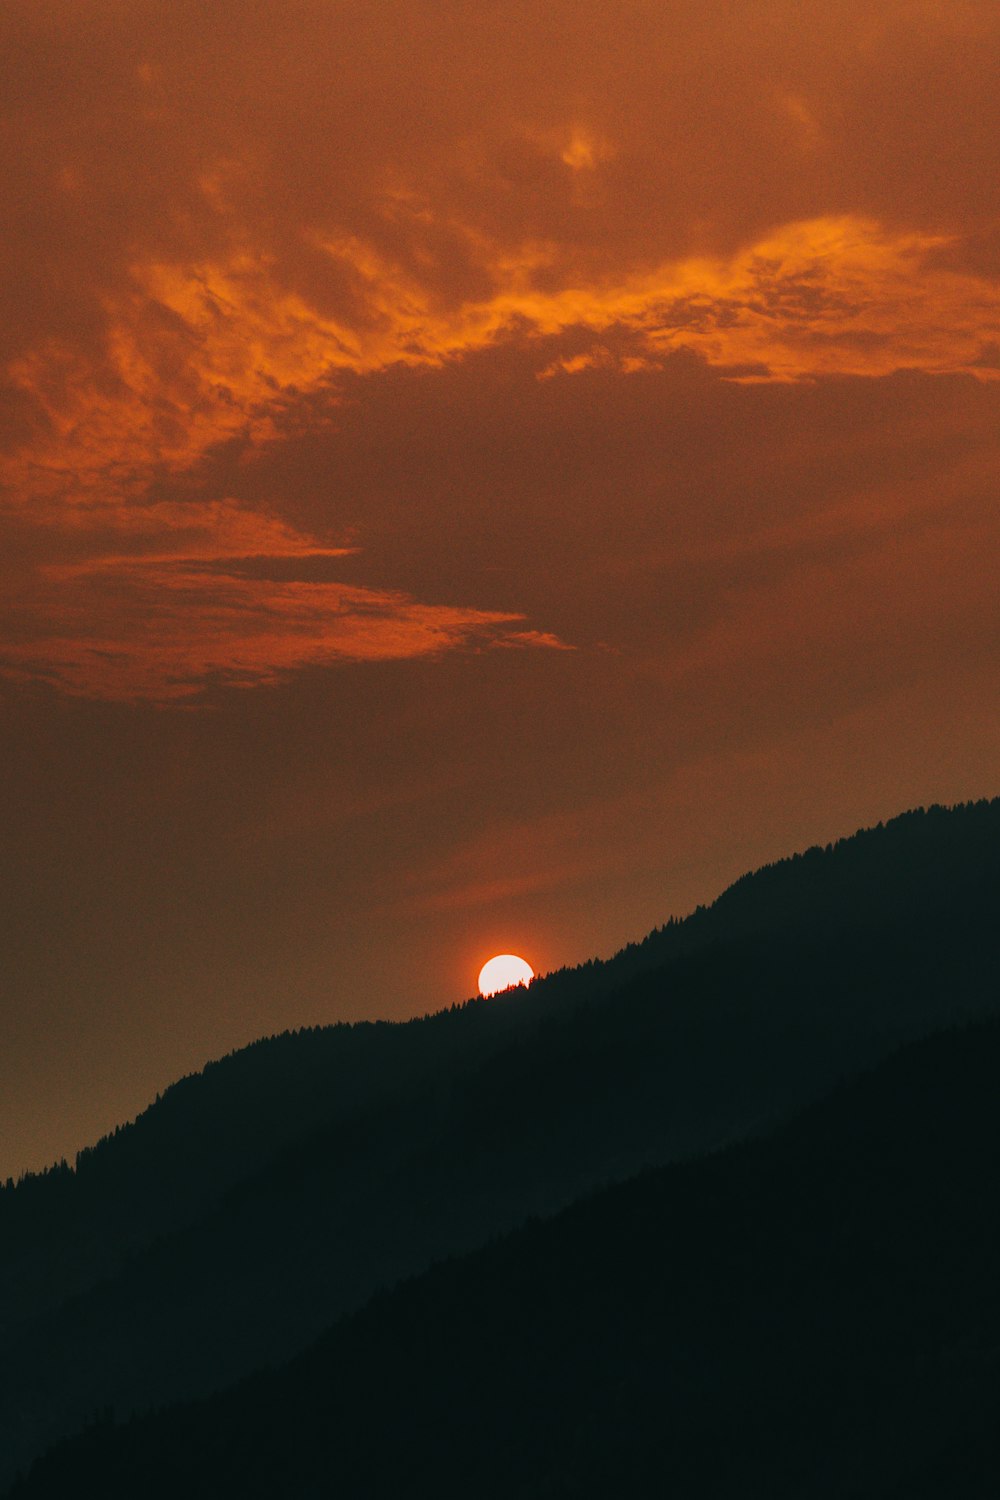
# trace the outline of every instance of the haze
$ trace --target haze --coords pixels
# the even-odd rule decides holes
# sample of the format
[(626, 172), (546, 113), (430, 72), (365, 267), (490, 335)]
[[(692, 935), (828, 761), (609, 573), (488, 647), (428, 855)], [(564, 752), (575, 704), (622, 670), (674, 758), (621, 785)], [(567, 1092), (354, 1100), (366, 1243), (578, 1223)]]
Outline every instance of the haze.
[(6, 0), (0, 24), (4, 68), (0, 454), (0, 711), (3, 715), (0, 1176), (74, 1152), (209, 1057), (284, 1027), (432, 1010), (472, 994), (483, 956), (525, 951), (538, 972), (615, 949), (766, 860), (920, 804), (996, 793), (998, 561), (1000, 13), (992, 0), (711, 0), (379, 1), (193, 4), (193, 0)]

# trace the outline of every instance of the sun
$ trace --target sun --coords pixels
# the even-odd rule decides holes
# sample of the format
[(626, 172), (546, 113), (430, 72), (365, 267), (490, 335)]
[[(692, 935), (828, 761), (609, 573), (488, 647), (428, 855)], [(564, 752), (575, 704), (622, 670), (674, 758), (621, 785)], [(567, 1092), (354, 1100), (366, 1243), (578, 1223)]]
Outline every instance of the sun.
[(524, 959), (512, 954), (500, 954), (490, 959), (481, 969), (478, 980), (479, 989), (482, 996), (490, 996), (516, 985), (527, 985), (534, 977), (533, 971)]

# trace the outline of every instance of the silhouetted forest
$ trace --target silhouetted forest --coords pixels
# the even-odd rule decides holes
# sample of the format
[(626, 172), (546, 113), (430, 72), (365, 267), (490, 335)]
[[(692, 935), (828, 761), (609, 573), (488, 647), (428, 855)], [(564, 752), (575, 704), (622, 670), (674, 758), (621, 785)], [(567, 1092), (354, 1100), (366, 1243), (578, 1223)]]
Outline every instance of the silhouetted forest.
[(0, 1484), (50, 1442), (109, 1409), (118, 1413), (208, 1392), (304, 1349), (326, 1328), (383, 1288), (616, 1181), (773, 1128), (776, 1123), (907, 1041), (999, 1009), (1000, 801), (915, 813), (746, 876), (714, 903), (605, 961), (549, 976), (525, 990), (409, 1023), (343, 1026), (267, 1039), (177, 1084), (144, 1115), (65, 1168), (0, 1191), (0, 1327), (6, 1355), (0, 1375)]
[(593, 1497), (676, 1494), (686, 1497), (855, 1497), (859, 1500), (963, 1500), (996, 1494), (1000, 1479), (1000, 1290), (995, 1265), (1000, 1216), (1000, 1026), (995, 1021), (945, 1033), (911, 1046), (763, 1140), (643, 1175), (380, 1296), (284, 1369), (250, 1379), (225, 1395), (116, 1427), (99, 1423), (40, 1462), (18, 1500), (92, 1493), (104, 1496), (362, 1496)]

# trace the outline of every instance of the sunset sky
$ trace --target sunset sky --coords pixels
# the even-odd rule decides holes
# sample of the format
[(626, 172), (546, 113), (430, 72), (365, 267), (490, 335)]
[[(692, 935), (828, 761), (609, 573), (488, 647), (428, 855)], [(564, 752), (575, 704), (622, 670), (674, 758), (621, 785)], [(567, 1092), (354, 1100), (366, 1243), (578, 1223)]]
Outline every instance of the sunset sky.
[(175, 1077), (264, 1033), (340, 1019), (408, 1016), (467, 998), (492, 952), (519, 952), (539, 972), (610, 951), (717, 892), (748, 867), (916, 805), (998, 793), (998, 570), (1000, 555), (1000, 6), (987, 0), (202, 0), (5, 0), (0, 16), (3, 206), (0, 233), (0, 711), (3, 723), (0, 974), (0, 1177), (71, 1152), (136, 1112)]

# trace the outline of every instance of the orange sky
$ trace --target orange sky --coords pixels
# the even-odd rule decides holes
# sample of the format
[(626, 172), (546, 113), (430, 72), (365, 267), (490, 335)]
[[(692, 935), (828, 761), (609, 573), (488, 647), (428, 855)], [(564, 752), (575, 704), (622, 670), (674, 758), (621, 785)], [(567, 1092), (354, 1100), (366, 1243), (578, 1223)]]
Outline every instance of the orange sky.
[(409, 1014), (465, 997), (491, 951), (520, 950), (538, 970), (614, 949), (762, 860), (918, 803), (996, 793), (1000, 281), (1000, 13), (992, 0), (533, 0), (89, 0), (7, 0), (0, 16), (5, 221), (0, 239), (0, 701), (8, 750), (3, 789), (0, 1174), (71, 1150), (134, 1111), (178, 1073), (263, 1032), (342, 1017)]

